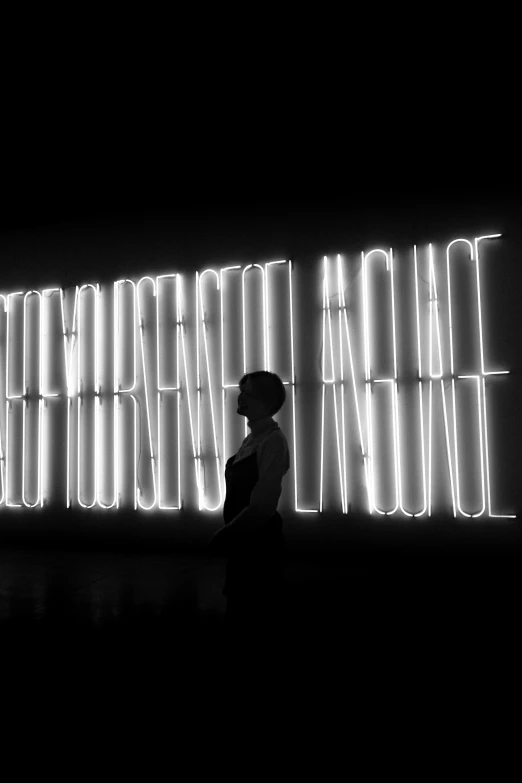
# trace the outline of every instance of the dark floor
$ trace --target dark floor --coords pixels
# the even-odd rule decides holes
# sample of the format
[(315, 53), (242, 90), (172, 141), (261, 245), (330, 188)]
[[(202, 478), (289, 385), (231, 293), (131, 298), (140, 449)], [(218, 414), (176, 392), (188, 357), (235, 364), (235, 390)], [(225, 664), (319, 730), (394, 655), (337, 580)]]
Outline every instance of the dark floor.
[[(223, 732), (220, 752), (238, 746), (240, 731), (263, 748), (268, 736), (287, 747), (290, 736), (299, 735), (295, 753), (307, 754), (301, 738), (310, 733), (312, 748), (322, 730), (342, 748), (355, 740), (347, 727), (354, 722), (370, 743), (384, 724), (386, 734), (395, 729), (406, 746), (412, 724), (426, 734), (429, 719), (436, 727), (436, 743), (446, 744), (453, 724), (459, 738), (471, 711), (488, 727), (518, 708), (520, 681), (520, 577), (518, 560), (441, 558), (406, 563), (399, 558), (293, 557), (286, 562), (288, 596), (284, 626), (270, 639), (230, 634), (225, 621), (226, 602), (222, 594), (225, 560), (207, 554), (122, 552), (5, 545), (0, 546), (0, 703), (12, 729), (25, 737), (30, 727), (49, 732), (53, 749), (65, 727), (87, 747), (109, 744), (113, 753), (131, 760), (142, 745), (144, 732), (174, 756), (180, 752), (181, 737)], [(211, 752), (204, 745), (197, 751), (202, 760)]]
[[(0, 549), (0, 628), (2, 651), (76, 648), (76, 654), (85, 656), (87, 648), (99, 648), (107, 654), (137, 655), (150, 661), (212, 659), (231, 655), (226, 613), (226, 599), (222, 596), (225, 562), (222, 558), (202, 554), (83, 551), (5, 546)], [(287, 644), (305, 654), (346, 654), (364, 659), (408, 655), (414, 651), (417, 661), (436, 653), (456, 655), (459, 647), (510, 646), (519, 622), (520, 577), (518, 563), (483, 559), (471, 565), (467, 561), (442, 559), (412, 565), (333, 559), (324, 555), (315, 559), (294, 557), (285, 562), (287, 589), (284, 626), (277, 641), (280, 648)]]

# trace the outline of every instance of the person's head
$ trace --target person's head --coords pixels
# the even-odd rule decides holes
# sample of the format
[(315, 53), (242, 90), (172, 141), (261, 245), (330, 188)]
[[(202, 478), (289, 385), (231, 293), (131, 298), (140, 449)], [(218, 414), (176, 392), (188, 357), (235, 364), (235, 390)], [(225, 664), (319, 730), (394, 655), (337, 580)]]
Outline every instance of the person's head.
[(256, 421), (264, 417), (275, 415), (282, 407), (286, 399), (286, 390), (280, 378), (274, 373), (267, 371), (258, 371), (245, 374), (240, 380), (237, 412), (247, 417), (249, 421)]

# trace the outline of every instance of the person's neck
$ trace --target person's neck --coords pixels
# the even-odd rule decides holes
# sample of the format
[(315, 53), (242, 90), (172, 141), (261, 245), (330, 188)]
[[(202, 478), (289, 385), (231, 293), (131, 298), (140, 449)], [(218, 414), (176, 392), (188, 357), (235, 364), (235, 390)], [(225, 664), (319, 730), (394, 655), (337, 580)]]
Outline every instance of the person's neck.
[(272, 416), (268, 415), (255, 421), (248, 421), (248, 426), (253, 434), (257, 434), (270, 426), (273, 422)]

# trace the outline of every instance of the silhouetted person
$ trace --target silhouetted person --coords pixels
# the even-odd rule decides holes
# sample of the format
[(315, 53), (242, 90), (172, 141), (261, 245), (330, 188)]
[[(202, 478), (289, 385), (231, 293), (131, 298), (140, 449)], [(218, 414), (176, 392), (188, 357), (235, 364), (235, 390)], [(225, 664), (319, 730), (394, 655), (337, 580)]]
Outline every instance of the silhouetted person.
[(287, 549), (282, 530), (283, 521), (276, 509), (281, 494), (283, 476), (289, 471), (290, 459), (286, 437), (272, 417), (280, 410), (286, 399), (286, 393), (282, 380), (275, 374), (264, 370), (244, 375), (239, 383), (238, 414), (247, 417), (251, 432), (244, 440), (238, 452), (228, 459), (225, 472), (226, 494), (224, 505), (224, 526), (215, 533), (211, 542), (212, 549), (225, 555), (227, 559), (225, 584), (222, 593), (227, 598), (227, 621), (231, 629), (248, 629), (262, 633), (279, 627), (285, 604), (286, 587), (282, 561)]

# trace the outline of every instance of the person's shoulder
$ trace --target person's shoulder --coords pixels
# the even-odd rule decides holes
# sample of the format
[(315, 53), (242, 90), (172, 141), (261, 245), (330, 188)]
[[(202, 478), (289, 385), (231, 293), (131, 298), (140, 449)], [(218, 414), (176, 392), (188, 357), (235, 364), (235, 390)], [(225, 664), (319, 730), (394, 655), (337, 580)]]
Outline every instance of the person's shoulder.
[(278, 428), (273, 430), (265, 437), (260, 445), (264, 446), (265, 445), (272, 444), (278, 446), (282, 445), (288, 449), (288, 445), (286, 437), (282, 430), (278, 427)]

